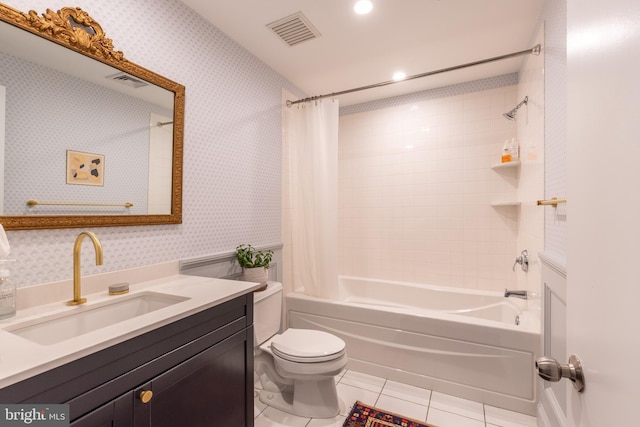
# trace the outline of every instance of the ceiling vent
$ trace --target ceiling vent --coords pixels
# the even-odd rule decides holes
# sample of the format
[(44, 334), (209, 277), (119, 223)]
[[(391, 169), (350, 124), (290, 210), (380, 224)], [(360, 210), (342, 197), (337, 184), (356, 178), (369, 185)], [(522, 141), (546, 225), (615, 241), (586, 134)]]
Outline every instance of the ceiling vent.
[(303, 14), (302, 12), (299, 12), (266, 25), (268, 26), (279, 38), (289, 46), (293, 46), (302, 42), (316, 38), (321, 35), (318, 31)]
[(121, 72), (105, 77), (112, 80), (117, 81), (133, 88), (137, 88), (149, 85), (148, 83), (144, 81), (134, 77), (124, 72)]

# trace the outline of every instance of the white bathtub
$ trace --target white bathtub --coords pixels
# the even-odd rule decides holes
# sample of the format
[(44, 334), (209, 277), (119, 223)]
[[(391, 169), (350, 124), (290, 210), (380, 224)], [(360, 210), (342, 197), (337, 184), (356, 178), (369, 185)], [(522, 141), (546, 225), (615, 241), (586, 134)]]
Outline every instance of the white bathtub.
[(286, 296), (286, 303), (289, 327), (325, 330), (342, 338), (347, 344), (349, 368), (491, 405), (534, 415), (537, 398), (534, 362), (540, 347), (539, 320), (527, 308), (527, 301), (504, 297), (501, 293), (450, 288), (349, 277), (341, 277), (339, 281), (339, 301), (311, 297), (300, 293), (291, 293)]

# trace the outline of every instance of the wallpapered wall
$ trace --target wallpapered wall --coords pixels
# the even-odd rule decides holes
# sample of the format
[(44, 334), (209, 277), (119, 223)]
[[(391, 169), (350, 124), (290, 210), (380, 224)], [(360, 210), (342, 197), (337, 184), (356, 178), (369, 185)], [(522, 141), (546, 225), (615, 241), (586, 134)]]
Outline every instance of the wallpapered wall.
[[(545, 57), (545, 198), (549, 199), (553, 197), (563, 198), (567, 197), (567, 81), (566, 73), (567, 51), (567, 27), (566, 0), (546, 0), (543, 14), (545, 37), (544, 53)], [(559, 205), (557, 209), (545, 208), (545, 252), (560, 261), (566, 261), (566, 225), (568, 220), (567, 205)]]
[[(300, 91), (178, 0), (108, 1), (76, 0), (73, 5), (85, 9), (101, 25), (117, 50), (122, 50), (127, 59), (185, 85), (186, 93), (183, 204), (183, 224), (166, 226), (110, 227), (93, 229), (102, 241), (104, 249), (104, 266), (94, 267), (93, 249), (88, 247), (82, 252), (82, 273), (86, 275), (229, 251), (240, 243), (266, 245), (280, 242), (281, 92), (283, 86), (301, 96)], [(18, 259), (12, 269), (13, 279), (21, 286), (72, 278), (72, 243), (81, 229), (7, 232), (11, 247), (10, 257)], [(35, 10), (40, 14), (48, 8), (56, 10), (69, 5), (68, 0), (8, 0), (6, 4), (22, 11)]]

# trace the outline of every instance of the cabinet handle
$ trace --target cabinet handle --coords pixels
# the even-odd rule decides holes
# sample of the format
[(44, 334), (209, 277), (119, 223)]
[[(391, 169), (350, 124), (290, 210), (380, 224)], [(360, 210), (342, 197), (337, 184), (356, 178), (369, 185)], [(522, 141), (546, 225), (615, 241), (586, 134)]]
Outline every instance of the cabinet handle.
[(143, 404), (145, 404), (149, 402), (151, 400), (153, 396), (153, 392), (150, 390), (144, 390), (139, 393), (139, 397)]

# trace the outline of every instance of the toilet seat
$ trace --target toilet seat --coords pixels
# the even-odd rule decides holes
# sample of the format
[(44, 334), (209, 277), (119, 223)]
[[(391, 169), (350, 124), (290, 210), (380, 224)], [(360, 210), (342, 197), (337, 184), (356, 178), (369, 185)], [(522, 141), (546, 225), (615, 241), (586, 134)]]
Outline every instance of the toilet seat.
[(340, 358), (345, 352), (345, 342), (341, 339), (333, 335), (323, 331), (300, 329), (288, 329), (280, 335), (276, 335), (270, 342), (270, 348), (273, 354), (281, 358), (292, 362), (303, 363), (313, 363), (329, 361)]

